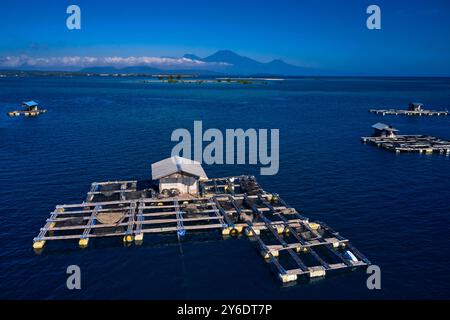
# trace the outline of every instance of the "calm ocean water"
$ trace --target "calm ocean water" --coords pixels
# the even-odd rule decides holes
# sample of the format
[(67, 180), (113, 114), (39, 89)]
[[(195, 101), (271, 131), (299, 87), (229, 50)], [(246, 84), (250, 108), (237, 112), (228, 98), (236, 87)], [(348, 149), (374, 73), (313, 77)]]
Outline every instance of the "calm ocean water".
[[(367, 110), (376, 106), (402, 107), (411, 101), (420, 101), (437, 109), (450, 108), (450, 79), (299, 79), (262, 85), (190, 84), (142, 84), (139, 79), (79, 78), (39, 78), (0, 79), (0, 299), (119, 299), (272, 298), (276, 299), (417, 298), (450, 298), (450, 187), (450, 157), (413, 154), (397, 155), (360, 143), (360, 137), (371, 133), (371, 125), (379, 121), (390, 123), (406, 134), (429, 134), (450, 140), (450, 117), (407, 118), (370, 115)], [(56, 204), (82, 202), (92, 181), (123, 179), (149, 179), (151, 163), (169, 156), (174, 143), (170, 141), (171, 132), (177, 128), (193, 129), (193, 120), (202, 120), (204, 128), (280, 128), (280, 171), (276, 176), (259, 176), (259, 166), (204, 166), (209, 177), (254, 174), (266, 190), (279, 193), (289, 203), (311, 218), (324, 221), (351, 240), (354, 245), (382, 270), (382, 291), (368, 291), (365, 272), (352, 272), (293, 286), (282, 286), (247, 237), (221, 240), (220, 236), (189, 238), (179, 244), (175, 236), (156, 238), (146, 237), (142, 246), (123, 247), (120, 238), (92, 242), (87, 250), (79, 250), (76, 241), (60, 245), (50, 243), (40, 256), (32, 251), (32, 241)], [(37, 118), (9, 118), (4, 114), (26, 99), (37, 100), (50, 111)], [(82, 290), (68, 291), (65, 286), (67, 265), (78, 264), (82, 271)]]

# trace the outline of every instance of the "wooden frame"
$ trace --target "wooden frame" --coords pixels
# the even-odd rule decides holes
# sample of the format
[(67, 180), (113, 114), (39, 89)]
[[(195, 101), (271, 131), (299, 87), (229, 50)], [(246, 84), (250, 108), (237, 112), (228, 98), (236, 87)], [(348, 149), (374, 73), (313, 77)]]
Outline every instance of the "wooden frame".
[[(225, 236), (234, 235), (243, 232), (256, 243), (258, 249), (266, 260), (274, 266), (280, 280), (284, 282), (294, 281), (303, 276), (318, 277), (334, 270), (367, 266), (371, 263), (343, 237), (323, 223), (313, 222), (288, 205), (276, 194), (268, 193), (262, 190), (253, 177), (239, 176), (217, 179), (200, 180), (201, 197), (147, 198), (127, 199), (127, 194), (137, 191), (137, 181), (117, 181), (93, 183), (84, 203), (57, 205), (34, 241), (34, 248), (41, 251), (46, 241), (78, 239), (80, 247), (87, 247), (90, 238), (105, 237), (122, 237), (125, 244), (134, 241), (138, 244), (142, 242), (145, 234), (175, 233), (180, 240), (187, 232), (220, 232)], [(102, 224), (98, 219), (99, 215), (109, 214), (123, 214), (117, 223)], [(94, 196), (105, 192), (110, 195), (119, 195), (119, 200), (95, 202)], [(282, 256), (292, 261), (294, 267), (284, 266)], [(307, 254), (315, 263), (310, 265), (302, 259)], [(247, 194), (249, 180), (252, 191), (257, 190), (257, 194)], [(337, 262), (330, 262), (323, 252), (332, 256)], [(348, 250), (355, 259), (345, 255)]]

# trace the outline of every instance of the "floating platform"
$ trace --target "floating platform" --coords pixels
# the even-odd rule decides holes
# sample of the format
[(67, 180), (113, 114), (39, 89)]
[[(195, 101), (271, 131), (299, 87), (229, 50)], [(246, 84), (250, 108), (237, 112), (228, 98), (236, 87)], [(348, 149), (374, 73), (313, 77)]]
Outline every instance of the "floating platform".
[(45, 113), (48, 111), (45, 109), (39, 109), (39, 105), (37, 102), (33, 101), (27, 101), (22, 103), (22, 106), (26, 109), (22, 110), (19, 110), (11, 111), (7, 113), (9, 117), (22, 116), (37, 116), (41, 114)]
[(450, 114), (448, 110), (443, 111), (427, 110), (414, 111), (410, 110), (392, 109), (370, 109), (369, 112), (372, 113), (385, 116), (386, 115), (395, 115), (416, 116), (447, 116)]
[(450, 155), (450, 141), (442, 140), (433, 136), (419, 135), (397, 135), (394, 137), (363, 137), (361, 138), (364, 143), (369, 143), (390, 151), (398, 153), (407, 152), (413, 152), (427, 154), (431, 154), (435, 153), (443, 155)]
[(450, 155), (450, 141), (440, 139), (432, 136), (422, 135), (398, 135), (398, 130), (389, 125), (382, 123), (376, 123), (371, 127), (375, 129), (372, 137), (361, 137), (362, 142), (372, 144), (390, 151), (398, 153), (405, 152), (414, 152), (428, 154), (438, 153), (439, 154)]
[(371, 113), (384, 115), (396, 115), (417, 116), (448, 116), (450, 111), (446, 110), (442, 111), (428, 110), (424, 109), (424, 104), (416, 102), (411, 102), (409, 105), (407, 110), (399, 109), (370, 109), (369, 112)]
[(312, 222), (282, 200), (279, 195), (265, 192), (252, 176), (238, 176), (223, 178), (199, 180), (199, 196), (183, 195), (172, 197), (165, 197), (152, 188), (143, 188), (140, 181), (118, 181), (93, 183), (85, 201), (79, 204), (57, 205), (35, 239), (33, 246), (35, 250), (41, 250), (47, 242), (58, 241), (78, 241), (79, 247), (87, 247), (92, 239), (104, 237), (117, 237), (127, 244), (141, 244), (147, 235), (175, 234), (180, 240), (188, 233), (220, 234), (226, 237), (244, 234), (248, 236), (262, 256), (273, 268), (281, 282), (291, 282), (303, 278), (322, 277), (335, 271), (347, 269), (351, 270), (368, 266), (371, 262), (362, 254), (345, 238), (322, 222)]
[(41, 114), (45, 113), (48, 111), (45, 109), (40, 109), (36, 110), (31, 110), (33, 111), (25, 110), (21, 110), (11, 111), (7, 113), (9, 117), (22, 116), (37, 116)]

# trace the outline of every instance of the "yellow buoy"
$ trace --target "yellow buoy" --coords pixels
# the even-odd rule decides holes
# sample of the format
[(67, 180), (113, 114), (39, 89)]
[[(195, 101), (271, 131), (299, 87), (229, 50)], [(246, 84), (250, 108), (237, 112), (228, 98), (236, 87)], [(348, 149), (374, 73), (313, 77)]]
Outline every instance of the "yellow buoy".
[(79, 240), (79, 246), (83, 248), (88, 246), (89, 238), (83, 238)]
[(310, 228), (314, 230), (318, 230), (320, 227), (320, 225), (319, 224), (310, 222), (309, 225)]
[(253, 229), (247, 228), (245, 229), (245, 233), (248, 237), (252, 237), (256, 235), (260, 235), (260, 230), (258, 229)]
[(270, 251), (270, 255), (268, 251), (265, 251), (261, 252), (261, 253), (264, 258), (264, 259), (268, 259), (272, 256), (273, 257), (279, 257), (279, 251), (275, 250), (274, 251)]
[(126, 242), (131, 242), (133, 241), (133, 237), (131, 235), (127, 235), (123, 237), (123, 241)]
[(38, 249), (43, 249), (44, 246), (46, 241), (37, 241), (33, 243), (33, 249), (40, 250)]

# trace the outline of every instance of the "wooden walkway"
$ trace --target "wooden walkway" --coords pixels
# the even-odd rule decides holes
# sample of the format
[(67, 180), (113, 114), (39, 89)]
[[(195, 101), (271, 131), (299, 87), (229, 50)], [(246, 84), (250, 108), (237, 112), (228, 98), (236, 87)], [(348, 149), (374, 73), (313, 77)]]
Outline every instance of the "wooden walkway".
[(410, 110), (392, 109), (370, 109), (369, 112), (372, 113), (385, 116), (386, 115), (395, 115), (416, 116), (447, 116), (450, 114), (449, 111), (445, 110), (444, 111), (426, 110), (414, 111)]
[(397, 135), (394, 137), (361, 137), (362, 142), (371, 144), (396, 153), (413, 152), (427, 154), (431, 154), (435, 153), (443, 155), (450, 155), (450, 141), (443, 140), (432, 136), (418, 135)]
[(41, 114), (45, 113), (48, 111), (45, 109), (39, 109), (37, 110), (19, 110), (11, 111), (7, 113), (9, 117), (20, 116), (37, 116)]
[(226, 237), (244, 233), (254, 241), (259, 252), (271, 264), (282, 282), (294, 281), (301, 277), (321, 277), (332, 271), (366, 266), (371, 263), (343, 237), (323, 223), (310, 221), (284, 202), (278, 195), (265, 192), (253, 177), (240, 176), (206, 180), (200, 183), (201, 196), (197, 197), (190, 196), (171, 198), (162, 198), (150, 189), (138, 189), (138, 181), (118, 181), (93, 183), (84, 203), (57, 205), (34, 240), (34, 250), (42, 250), (46, 242), (62, 240), (78, 240), (79, 247), (87, 247), (91, 239), (102, 237), (121, 237), (125, 243), (142, 243), (146, 234), (174, 233), (180, 238), (191, 232), (220, 232)]

